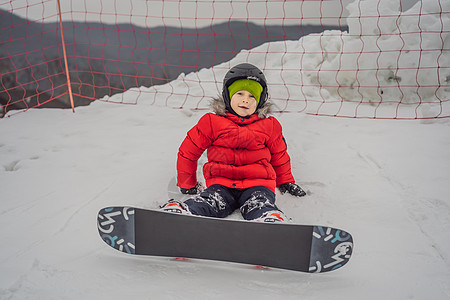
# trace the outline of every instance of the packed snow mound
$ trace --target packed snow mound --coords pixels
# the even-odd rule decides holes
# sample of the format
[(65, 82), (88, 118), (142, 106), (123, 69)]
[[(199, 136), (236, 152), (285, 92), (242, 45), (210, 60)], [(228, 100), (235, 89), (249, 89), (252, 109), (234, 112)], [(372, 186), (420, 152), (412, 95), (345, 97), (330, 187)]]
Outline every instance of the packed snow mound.
[(256, 65), (264, 71), (268, 80), (271, 99), (279, 111), (298, 111), (314, 114), (360, 117), (403, 118), (432, 118), (450, 114), (449, 87), (450, 69), (442, 66), (450, 66), (450, 52), (442, 50), (450, 48), (450, 15), (441, 12), (450, 11), (450, 1), (428, 0), (419, 2), (407, 11), (402, 12), (397, 1), (381, 0), (354, 1), (347, 7), (350, 13), (348, 18), (349, 32), (335, 31), (325, 31), (320, 34), (307, 35), (296, 41), (270, 42), (250, 50), (243, 50), (232, 60), (209, 69), (203, 69), (196, 73), (181, 74), (178, 79), (166, 85), (131, 89), (125, 98), (123, 94), (103, 99), (115, 102), (148, 103), (172, 107), (203, 109), (208, 108), (208, 99), (221, 93), (223, 75), (233, 66), (242, 62), (248, 62)]
[[(441, 12), (450, 11), (450, 1), (426, 0), (417, 2), (415, 6), (404, 12), (400, 10), (399, 1), (381, 0), (352, 1), (347, 7), (350, 14), (347, 20), (350, 33), (325, 32), (320, 35), (305, 36), (301, 41), (306, 53), (303, 59), (307, 64), (304, 73), (310, 84), (315, 84), (329, 92), (331, 98), (367, 102), (379, 102), (383, 100), (414, 103), (425, 102), (440, 102), (449, 98), (450, 69), (441, 67), (450, 65), (450, 53), (444, 50), (450, 47), (450, 16)], [(323, 49), (323, 53), (317, 53), (316, 49)]]

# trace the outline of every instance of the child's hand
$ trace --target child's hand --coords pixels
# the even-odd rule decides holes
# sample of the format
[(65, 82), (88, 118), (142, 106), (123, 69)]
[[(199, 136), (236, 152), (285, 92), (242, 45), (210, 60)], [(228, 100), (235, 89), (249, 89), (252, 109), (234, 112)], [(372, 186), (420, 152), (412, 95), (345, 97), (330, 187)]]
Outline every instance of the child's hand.
[(199, 181), (194, 187), (189, 189), (181, 188), (180, 187), (180, 191), (182, 194), (186, 194), (193, 195), (198, 194), (203, 191), (204, 187)]
[(294, 183), (284, 183), (279, 186), (279, 189), (282, 194), (289, 192), (291, 195), (299, 197), (305, 196), (306, 194), (305, 192), (301, 187)]

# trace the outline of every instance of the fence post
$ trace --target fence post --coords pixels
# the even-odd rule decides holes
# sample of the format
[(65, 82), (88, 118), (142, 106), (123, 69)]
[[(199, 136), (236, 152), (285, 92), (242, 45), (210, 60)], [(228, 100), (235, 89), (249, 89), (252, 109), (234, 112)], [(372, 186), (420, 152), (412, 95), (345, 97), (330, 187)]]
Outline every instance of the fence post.
[(67, 81), (68, 89), (69, 96), (72, 108), (72, 111), (75, 112), (74, 105), (73, 97), (70, 78), (66, 52), (64, 35), (62, 22), (62, 18), (60, 0), (57, 0), (58, 8), (59, 19), (60, 23), (61, 35), (63, 51), (65, 65)]

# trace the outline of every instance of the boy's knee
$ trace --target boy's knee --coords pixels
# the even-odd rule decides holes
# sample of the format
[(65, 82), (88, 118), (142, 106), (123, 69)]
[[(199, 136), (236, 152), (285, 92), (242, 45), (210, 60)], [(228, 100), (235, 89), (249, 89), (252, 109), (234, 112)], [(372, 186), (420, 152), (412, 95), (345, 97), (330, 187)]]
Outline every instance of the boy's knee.
[(211, 188), (206, 189), (201, 193), (197, 197), (186, 200), (185, 202), (193, 214), (205, 216), (220, 217), (225, 217), (229, 215), (232, 211), (224, 196), (223, 190), (218, 186), (214, 186)]
[(241, 212), (245, 220), (249, 220), (258, 218), (265, 212), (272, 210), (276, 210), (278, 209), (275, 204), (275, 194), (271, 191), (267, 189), (267, 190), (263, 188), (259, 189), (255, 189), (248, 194), (245, 201), (241, 207)]

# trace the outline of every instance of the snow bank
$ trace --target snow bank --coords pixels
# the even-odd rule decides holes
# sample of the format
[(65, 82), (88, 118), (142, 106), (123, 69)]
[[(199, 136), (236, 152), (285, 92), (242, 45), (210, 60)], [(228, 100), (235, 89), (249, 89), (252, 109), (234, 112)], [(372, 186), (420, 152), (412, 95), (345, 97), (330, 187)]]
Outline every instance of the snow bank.
[[(350, 32), (330, 31), (306, 36), (297, 41), (290, 41), (267, 43), (251, 50), (243, 50), (232, 60), (209, 69), (202, 69), (197, 73), (181, 74), (178, 79), (166, 85), (147, 88), (133, 89), (126, 93), (135, 93), (134, 97), (119, 95), (102, 99), (116, 102), (149, 103), (163, 106), (202, 109), (208, 108), (208, 99), (220, 93), (223, 76), (230, 67), (241, 62), (251, 62), (266, 71), (272, 101), (280, 111), (299, 111), (308, 113), (357, 117), (400, 118), (421, 118), (436, 117), (450, 114), (449, 89), (450, 73), (450, 52), (442, 50), (450, 48), (450, 19), (447, 14), (439, 14), (450, 11), (450, 2), (439, 0), (427, 0), (419, 2), (407, 11), (401, 12), (397, 2), (386, 0), (355, 1), (347, 6), (351, 16), (347, 19)], [(367, 103), (373, 105), (361, 105)]]
[[(381, 0), (379, 1), (356, 1), (346, 6), (350, 13), (347, 20), (349, 27), (349, 33), (338, 34), (327, 32), (319, 36), (307, 36), (302, 41), (307, 54), (304, 60), (317, 62), (321, 57), (323, 61), (316, 66), (323, 72), (309, 71), (305, 73), (310, 83), (318, 83), (331, 94), (332, 98), (377, 103), (383, 100), (411, 103), (428, 102), (438, 102), (449, 99), (449, 89), (450, 71), (447, 67), (450, 63), (450, 53), (444, 50), (450, 47), (450, 17), (440, 12), (450, 12), (450, 1), (428, 0), (420, 1), (408, 11), (400, 12), (399, 1)], [(323, 54), (314, 54), (320, 44), (324, 50)]]

